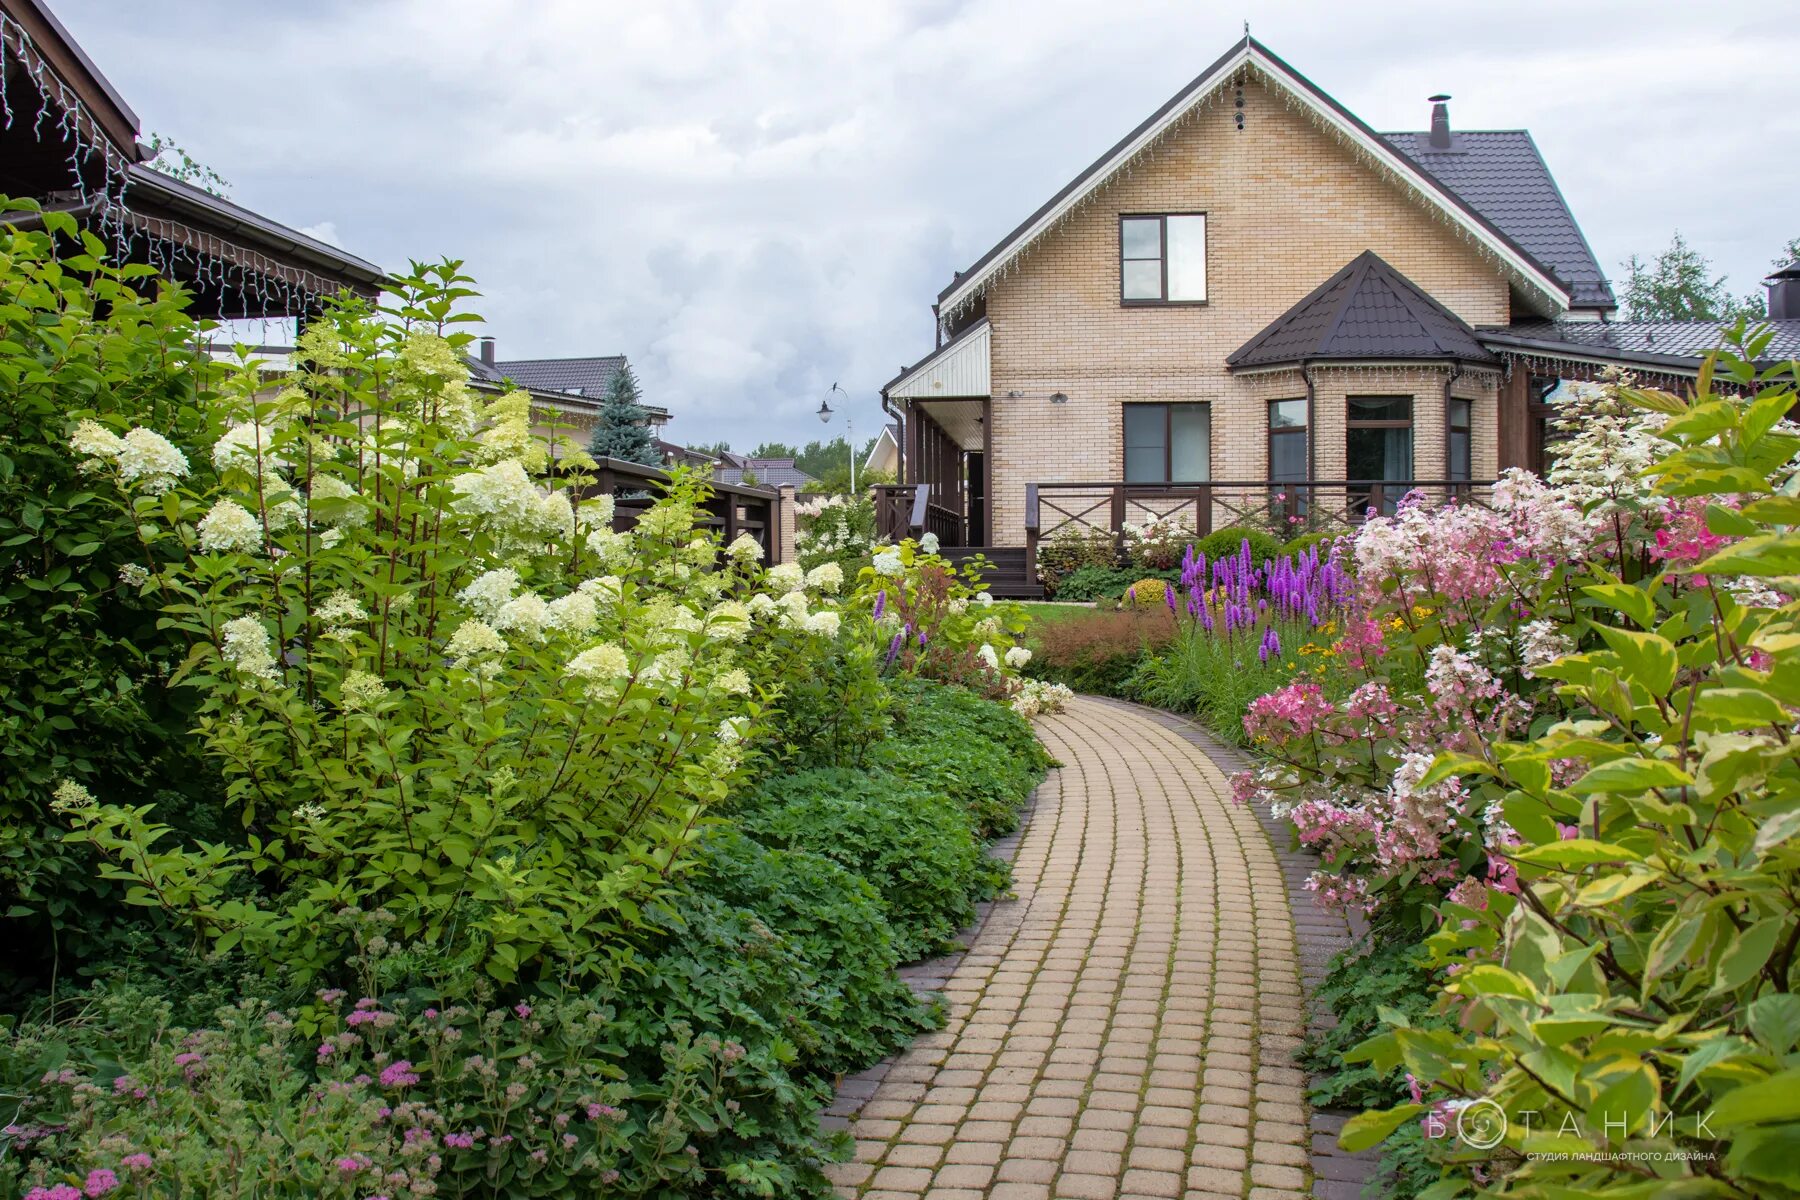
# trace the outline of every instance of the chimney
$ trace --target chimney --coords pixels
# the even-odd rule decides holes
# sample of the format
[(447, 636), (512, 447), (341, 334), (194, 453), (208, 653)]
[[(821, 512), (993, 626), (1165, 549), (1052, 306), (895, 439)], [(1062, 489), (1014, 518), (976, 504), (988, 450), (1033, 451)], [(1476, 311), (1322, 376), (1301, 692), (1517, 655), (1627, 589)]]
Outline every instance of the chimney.
[(496, 364), (496, 338), (492, 336), (481, 336), (480, 341), (480, 361), (490, 367)]
[(1795, 259), (1765, 279), (1768, 293), (1767, 314), (1770, 320), (1800, 320), (1800, 259)]
[(1432, 110), (1429, 137), (1429, 144), (1433, 150), (1450, 150), (1452, 142), (1447, 103), (1451, 99), (1451, 95), (1439, 93), (1428, 98), (1433, 106)]

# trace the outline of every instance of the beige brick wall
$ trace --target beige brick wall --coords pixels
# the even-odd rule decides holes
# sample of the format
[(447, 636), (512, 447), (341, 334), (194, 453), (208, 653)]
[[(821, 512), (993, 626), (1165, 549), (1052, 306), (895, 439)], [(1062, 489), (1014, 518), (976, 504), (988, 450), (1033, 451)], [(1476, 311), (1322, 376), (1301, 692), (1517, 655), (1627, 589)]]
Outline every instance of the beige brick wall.
[[(1372, 250), (1471, 324), (1505, 323), (1509, 315), (1508, 287), (1500, 272), (1428, 210), (1270, 92), (1253, 83), (1245, 88), (1245, 130), (1235, 130), (1229, 106), (1206, 108), (1164, 138), (1152, 158), (1141, 160), (1032, 248), (986, 295), (992, 342), (995, 543), (1022, 544), (1024, 486), (1035, 481), (1118, 479), (1123, 473), (1122, 404), (1129, 401), (1210, 402), (1214, 479), (1260, 479), (1266, 476), (1266, 401), (1306, 395), (1297, 371), (1233, 377), (1225, 370), (1225, 357), (1363, 250)], [(1118, 220), (1120, 213), (1205, 212), (1208, 216), (1208, 302), (1202, 306), (1124, 307), (1119, 303)], [(1442, 371), (1399, 372), (1416, 399), (1419, 475), (1442, 472)], [(1329, 400), (1322, 389), (1315, 418), (1319, 478), (1342, 477), (1344, 396), (1364, 383), (1334, 384)], [(1477, 477), (1491, 476), (1496, 409), (1493, 388), (1471, 381), (1458, 384), (1477, 400), (1474, 455)], [(1051, 406), (1048, 395), (1061, 391), (1069, 403)]]

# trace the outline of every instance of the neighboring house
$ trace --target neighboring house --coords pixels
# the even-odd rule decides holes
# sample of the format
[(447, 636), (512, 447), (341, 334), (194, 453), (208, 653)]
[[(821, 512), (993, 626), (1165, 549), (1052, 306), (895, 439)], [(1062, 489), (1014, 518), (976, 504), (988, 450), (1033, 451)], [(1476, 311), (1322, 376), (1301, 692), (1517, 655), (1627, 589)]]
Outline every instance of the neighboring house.
[[(100, 238), (116, 261), (147, 264), (192, 292), (191, 313), (203, 318), (307, 317), (342, 289), (373, 297), (389, 282), (380, 267), (149, 167), (137, 116), (41, 0), (0, 0), (0, 72), (4, 77), (4, 105), (0, 105), (0, 196), (34, 199), (42, 210), (65, 212)], [(0, 215), (0, 221), (24, 228), (40, 227), (43, 219), (21, 210)]]
[(756, 458), (727, 451), (722, 453), (714, 468), (715, 482), (734, 484), (743, 484), (748, 476), (756, 486), (774, 488), (790, 484), (798, 491), (804, 491), (818, 480), (796, 467), (794, 458)]
[[(1542, 468), (1550, 395), (1562, 380), (1589, 378), (1609, 363), (1633, 367), (1654, 384), (1679, 387), (1717, 337), (1716, 325), (1669, 329), (1612, 321), (1616, 298), (1528, 132), (1451, 130), (1446, 97), (1434, 97), (1429, 131), (1381, 135), (1248, 36), (948, 284), (935, 303), (939, 346), (883, 388), (883, 403), (902, 423), (903, 486), (884, 490), (878, 515), (888, 536), (931, 529), (947, 547), (993, 547), (1006, 589), (1029, 594), (1036, 539), (1183, 512), (1201, 529), (1243, 520), (1300, 528), (1356, 520), (1371, 507), (1387, 509), (1411, 486), (1468, 495), (1509, 466)], [(1779, 320), (1776, 357), (1800, 343), (1800, 321)]]
[[(534, 405), (557, 410), (559, 423), (565, 426), (562, 432), (586, 445), (614, 380), (626, 366), (628, 360), (622, 355), (547, 359), (497, 360), (497, 340), (493, 337), (481, 337), (478, 356), (467, 359), (475, 386), (497, 389), (507, 381), (531, 394)], [(651, 430), (659, 430), (671, 419), (668, 409), (639, 402), (648, 415)]]
[(896, 424), (884, 424), (872, 446), (863, 466), (864, 472), (880, 472), (897, 479), (900, 463), (900, 426)]
[(678, 466), (713, 471), (717, 468), (718, 459), (710, 455), (657, 438), (653, 440), (653, 444), (660, 454), (665, 468)]

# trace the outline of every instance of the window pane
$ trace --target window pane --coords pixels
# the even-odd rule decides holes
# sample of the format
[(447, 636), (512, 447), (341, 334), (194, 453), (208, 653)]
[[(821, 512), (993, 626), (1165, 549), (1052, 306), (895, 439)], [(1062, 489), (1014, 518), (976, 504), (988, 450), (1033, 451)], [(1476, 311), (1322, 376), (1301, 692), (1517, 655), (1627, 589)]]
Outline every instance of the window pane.
[(1449, 435), (1449, 479), (1457, 481), (1467, 481), (1471, 479), (1471, 457), (1470, 434), (1466, 429), (1457, 429), (1453, 428)]
[(1121, 221), (1122, 259), (1158, 259), (1162, 256), (1161, 239), (1161, 219), (1154, 218), (1129, 218)]
[(1170, 405), (1171, 451), (1171, 476), (1173, 480), (1185, 482), (1203, 481), (1209, 479), (1210, 409), (1206, 404), (1190, 404)]
[(1131, 483), (1160, 483), (1168, 481), (1165, 472), (1165, 453), (1163, 447), (1147, 448), (1135, 448), (1127, 445), (1125, 452), (1125, 481)]
[(1352, 429), (1347, 432), (1346, 477), (1351, 480), (1406, 480), (1411, 478), (1412, 456), (1412, 431), (1408, 428), (1388, 429)]
[(1410, 397), (1348, 397), (1348, 419), (1352, 422), (1371, 420), (1411, 420), (1412, 401)]
[(1449, 411), (1450, 425), (1454, 428), (1467, 430), (1471, 427), (1472, 411), (1472, 402), (1465, 399), (1454, 399), (1450, 401)]
[(1152, 260), (1126, 261), (1122, 263), (1122, 298), (1127, 299), (1162, 299), (1162, 265), (1160, 260)]
[(1167, 482), (1167, 406), (1158, 404), (1128, 404), (1123, 406), (1126, 482)]
[(1306, 426), (1307, 402), (1302, 399), (1270, 402), (1270, 420), (1271, 428), (1302, 428)]
[(1303, 432), (1274, 434), (1270, 439), (1270, 479), (1280, 481), (1304, 481), (1307, 477), (1307, 435)]
[(1168, 299), (1172, 301), (1199, 301), (1206, 299), (1206, 219), (1204, 215), (1167, 216)]

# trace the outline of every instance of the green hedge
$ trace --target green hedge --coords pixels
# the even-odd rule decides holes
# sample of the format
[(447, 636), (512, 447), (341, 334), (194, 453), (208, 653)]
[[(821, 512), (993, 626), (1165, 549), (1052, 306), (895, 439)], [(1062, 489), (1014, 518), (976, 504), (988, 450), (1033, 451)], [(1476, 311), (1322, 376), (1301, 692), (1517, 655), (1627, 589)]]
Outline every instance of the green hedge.
[(1215, 531), (1200, 540), (1195, 546), (1196, 553), (1204, 553), (1210, 562), (1238, 553), (1244, 541), (1249, 541), (1253, 561), (1260, 566), (1264, 560), (1278, 556), (1282, 551), (1282, 544), (1276, 537), (1264, 531), (1244, 526), (1229, 526)]

